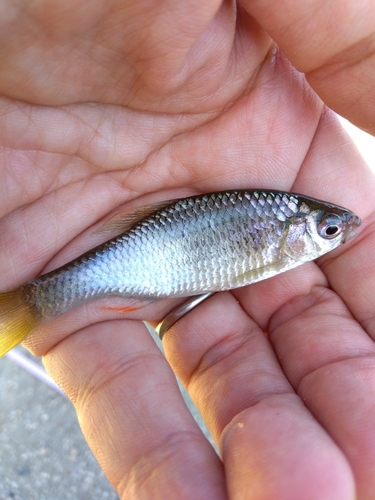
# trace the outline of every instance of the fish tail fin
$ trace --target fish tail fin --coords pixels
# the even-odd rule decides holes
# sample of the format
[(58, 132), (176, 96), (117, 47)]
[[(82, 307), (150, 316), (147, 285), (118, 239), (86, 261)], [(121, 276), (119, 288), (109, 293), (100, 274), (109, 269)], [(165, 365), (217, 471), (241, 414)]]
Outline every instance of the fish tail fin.
[(21, 287), (0, 294), (0, 357), (22, 341), (40, 322), (40, 318), (37, 313), (32, 303), (27, 301), (26, 287)]

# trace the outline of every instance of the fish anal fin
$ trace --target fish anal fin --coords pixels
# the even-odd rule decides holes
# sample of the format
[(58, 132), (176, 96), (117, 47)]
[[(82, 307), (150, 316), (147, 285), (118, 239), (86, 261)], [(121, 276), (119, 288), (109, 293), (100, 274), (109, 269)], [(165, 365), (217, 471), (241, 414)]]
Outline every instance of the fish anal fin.
[(141, 309), (145, 307), (153, 301), (152, 299), (132, 298), (127, 299), (123, 300), (117, 304), (116, 303), (112, 305), (110, 304), (106, 305), (106, 304), (100, 306), (100, 309), (104, 310), (120, 312), (121, 313), (127, 313), (135, 311)]
[(145, 306), (103, 306), (100, 308), (107, 310), (120, 312), (122, 313), (126, 313), (138, 310)]
[(119, 234), (126, 232), (137, 223), (156, 212), (176, 202), (177, 199), (166, 200), (143, 206), (132, 210), (133, 209), (118, 212), (105, 222), (96, 232), (98, 234), (106, 233)]

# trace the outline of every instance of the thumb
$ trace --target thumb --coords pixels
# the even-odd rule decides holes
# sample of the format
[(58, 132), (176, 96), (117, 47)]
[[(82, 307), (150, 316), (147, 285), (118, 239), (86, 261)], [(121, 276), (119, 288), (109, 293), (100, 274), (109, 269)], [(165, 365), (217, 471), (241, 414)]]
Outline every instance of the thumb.
[(375, 3), (371, 1), (339, 0), (327, 1), (295, 0), (242, 0), (243, 7), (254, 17), (277, 43), (288, 58), (299, 71), (304, 72), (310, 84), (328, 106), (358, 126), (375, 135), (375, 101), (372, 96), (375, 83), (375, 28), (373, 20), (375, 16)]

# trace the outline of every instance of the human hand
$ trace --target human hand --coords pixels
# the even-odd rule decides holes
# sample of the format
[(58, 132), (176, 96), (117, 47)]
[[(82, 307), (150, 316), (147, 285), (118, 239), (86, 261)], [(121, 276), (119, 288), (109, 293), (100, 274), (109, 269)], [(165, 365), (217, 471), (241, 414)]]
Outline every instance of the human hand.
[[(251, 17), (229, 3), (209, 2), (112, 2), (50, 2), (5, 4), (0, 33), (2, 49), (0, 87), (3, 96), (0, 120), (2, 155), (0, 266), (4, 289), (18, 285), (40, 273), (52, 269), (96, 245), (98, 236), (91, 236), (95, 225), (121, 204), (140, 205), (155, 200), (220, 189), (261, 187), (296, 191), (347, 206), (364, 219), (359, 238), (320, 260), (275, 278), (232, 293), (217, 294), (181, 320), (164, 336), (167, 358), (192, 395), (220, 447), (223, 463), (205, 440), (182, 402), (173, 374), (139, 319), (153, 320), (164, 316), (172, 306), (171, 302), (156, 304), (122, 318), (93, 304), (78, 308), (29, 337), (27, 344), (35, 354), (44, 354), (45, 365), (74, 402), (83, 431), (106, 474), (123, 498), (319, 498), (352, 498), (369, 499), (374, 491), (372, 433), (373, 353), (371, 231), (375, 182), (332, 115)], [(324, 20), (335, 20), (332, 3), (319, 5), (316, 14), (303, 2), (274, 5), (253, 1), (246, 6), (275, 39), (298, 69), (308, 71), (311, 82), (331, 106), (339, 103), (355, 123), (373, 132), (371, 99), (350, 101), (373, 87), (370, 58), (358, 65), (371, 37), (363, 23), (371, 23), (371, 15), (354, 3), (336, 6), (342, 16), (334, 37)], [(345, 52), (343, 43), (354, 46), (346, 28), (351, 9), (358, 12), (349, 34), (365, 35), (354, 51)], [(333, 46), (342, 59), (333, 72), (326, 51)], [(359, 82), (356, 68), (366, 75)]]

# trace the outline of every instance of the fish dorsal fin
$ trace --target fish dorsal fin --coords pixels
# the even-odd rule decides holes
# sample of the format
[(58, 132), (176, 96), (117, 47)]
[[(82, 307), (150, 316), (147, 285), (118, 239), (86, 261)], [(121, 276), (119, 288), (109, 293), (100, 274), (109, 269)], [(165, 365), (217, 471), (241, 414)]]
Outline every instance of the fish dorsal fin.
[(154, 213), (176, 202), (176, 198), (171, 200), (165, 200), (133, 209), (122, 211), (119, 212), (106, 221), (96, 232), (98, 234), (106, 233), (117, 234), (125, 233), (133, 226)]

